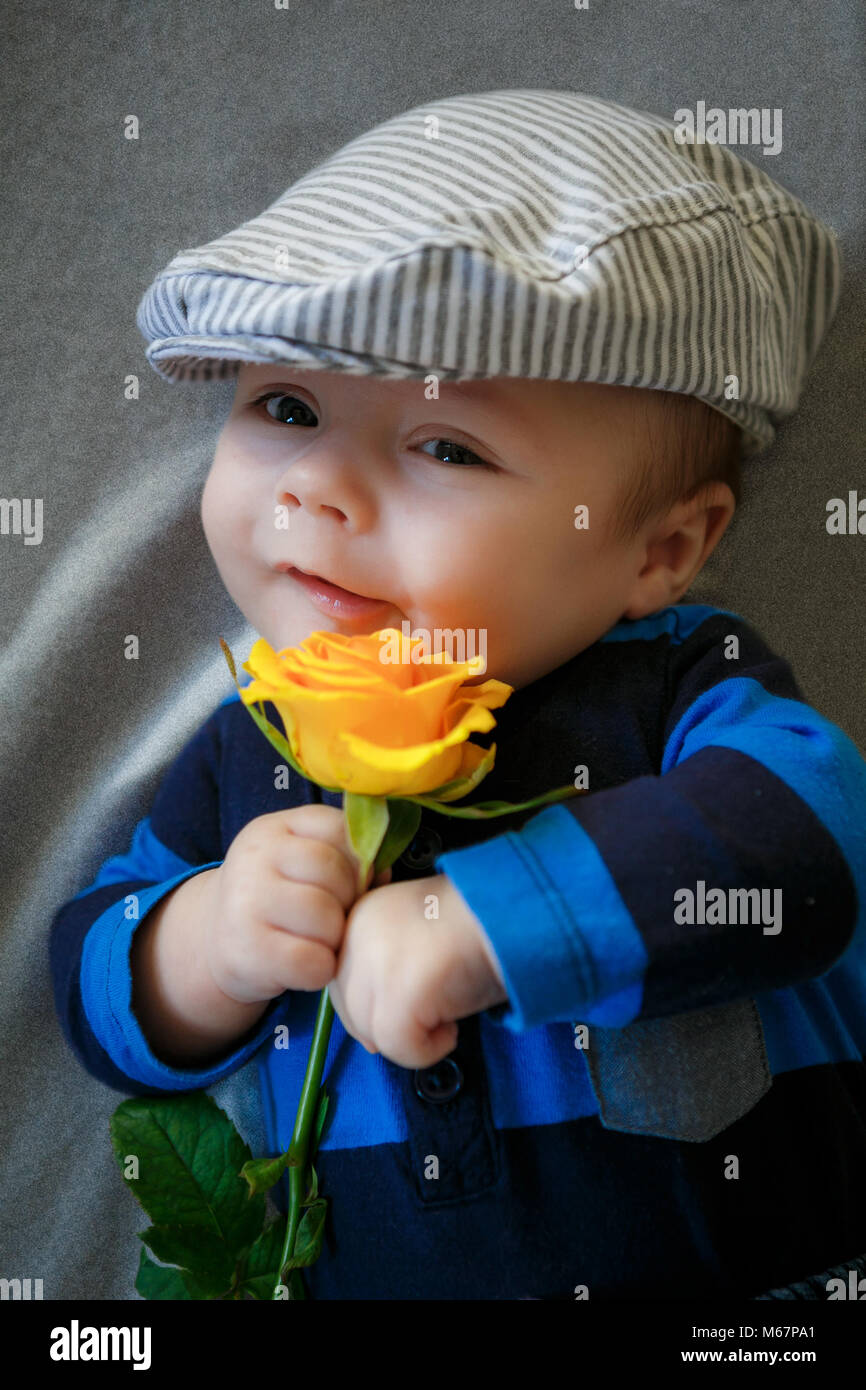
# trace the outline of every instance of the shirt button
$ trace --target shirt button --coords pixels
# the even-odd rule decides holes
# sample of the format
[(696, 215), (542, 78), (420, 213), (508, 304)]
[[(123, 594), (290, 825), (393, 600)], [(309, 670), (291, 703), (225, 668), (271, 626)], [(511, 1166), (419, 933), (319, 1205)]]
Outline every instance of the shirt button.
[(447, 1056), (432, 1067), (414, 1070), (415, 1093), (422, 1099), (437, 1104), (441, 1104), (454, 1098), (463, 1087), (463, 1073), (456, 1060)]
[(432, 828), (421, 826), (410, 844), (400, 857), (400, 862), (412, 870), (419, 871), (430, 867), (442, 848), (442, 840), (440, 835)]

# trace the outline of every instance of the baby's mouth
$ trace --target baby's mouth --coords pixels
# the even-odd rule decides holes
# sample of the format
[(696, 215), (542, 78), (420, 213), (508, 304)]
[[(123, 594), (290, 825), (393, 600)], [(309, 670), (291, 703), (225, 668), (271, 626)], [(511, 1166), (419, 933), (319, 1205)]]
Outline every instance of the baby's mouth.
[(277, 566), (278, 570), (285, 573), (304, 590), (317, 607), (333, 616), (345, 619), (365, 619), (376, 613), (389, 611), (393, 606), (390, 601), (368, 597), (346, 589), (318, 575), (307, 573), (285, 562)]

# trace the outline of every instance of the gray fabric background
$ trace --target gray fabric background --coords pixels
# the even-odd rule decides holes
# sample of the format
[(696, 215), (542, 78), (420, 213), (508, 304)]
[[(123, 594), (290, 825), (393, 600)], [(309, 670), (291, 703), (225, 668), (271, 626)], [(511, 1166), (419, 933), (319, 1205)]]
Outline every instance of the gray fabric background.
[[(503, 87), (571, 88), (669, 115), (682, 105), (782, 107), (784, 143), (776, 158), (744, 150), (830, 223), (840, 236), (846, 272), (841, 309), (810, 378), (801, 410), (748, 471), (744, 507), (687, 599), (717, 603), (745, 614), (792, 663), (808, 699), (866, 748), (866, 537), (826, 535), (826, 502), (866, 482), (863, 398), (864, 18), (858, 2), (813, 5), (591, 0), (586, 12), (566, 0), (424, 0), (292, 0), (280, 11), (266, 0), (174, 0), (130, 6), (114, 0), (6, 2), (2, 22), (7, 61), (2, 129), (4, 182), (3, 380), (5, 400), (1, 495), (45, 499), (42, 545), (2, 535), (2, 779), (0, 1013), (0, 1277), (42, 1278), (49, 1299), (131, 1299), (145, 1215), (126, 1191), (110, 1149), (106, 1121), (123, 1096), (88, 1077), (67, 1049), (54, 1016), (47, 959), (48, 926), (55, 907), (86, 884), (104, 858), (125, 849), (166, 765), (230, 687), (217, 636), (244, 653), (254, 636), (223, 590), (201, 531), (197, 503), (232, 390), (227, 384), (167, 384), (148, 368), (134, 318), (137, 302), (155, 272), (178, 250), (204, 242), (258, 213), (298, 176), (357, 133), (426, 99)], [(263, 1151), (253, 1067), (213, 1089), (258, 1153)], [(140, 660), (124, 660), (124, 637), (139, 636)], [(140, 400), (123, 399), (128, 374), (140, 378)], [(124, 119), (140, 118), (140, 140), (124, 139)]]

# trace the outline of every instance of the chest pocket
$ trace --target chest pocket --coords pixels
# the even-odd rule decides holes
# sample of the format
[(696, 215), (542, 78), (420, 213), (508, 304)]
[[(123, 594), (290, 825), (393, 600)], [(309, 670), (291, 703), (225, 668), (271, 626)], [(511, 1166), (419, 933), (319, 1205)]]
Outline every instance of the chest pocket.
[(603, 1127), (616, 1131), (698, 1142), (710, 1140), (752, 1109), (773, 1084), (759, 1012), (753, 1000), (747, 999), (662, 1018), (635, 1022), (621, 1029), (591, 1027), (585, 1056)]

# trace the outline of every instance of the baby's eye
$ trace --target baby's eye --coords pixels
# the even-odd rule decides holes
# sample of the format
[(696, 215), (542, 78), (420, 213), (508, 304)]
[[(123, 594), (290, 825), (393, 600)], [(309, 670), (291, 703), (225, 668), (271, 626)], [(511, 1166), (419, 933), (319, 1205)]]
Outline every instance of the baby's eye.
[[(318, 421), (314, 411), (302, 400), (289, 394), (277, 392), (271, 392), (263, 395), (253, 402), (254, 407), (264, 406), (266, 414), (281, 423), (299, 424), (308, 427), (314, 426)], [(278, 403), (276, 410), (271, 410), (266, 407), (271, 400)]]
[[(251, 403), (254, 408), (264, 408), (269, 417), (280, 423), (313, 427), (319, 422), (316, 414), (305, 401), (288, 393), (270, 392), (264, 394)], [(445, 437), (426, 441), (416, 447), (423, 449), (432, 444), (438, 451), (435, 456), (439, 462), (464, 466), (488, 468), (493, 466), (467, 447)], [(275, 403), (274, 409), (269, 408), (271, 402)]]
[(442, 438), (444, 439), (431, 439), (416, 447), (422, 449), (431, 444), (440, 449), (445, 456), (436, 455), (439, 461), (445, 463), (456, 463), (460, 465), (490, 467), (488, 463), (470, 449), (454, 441)]

